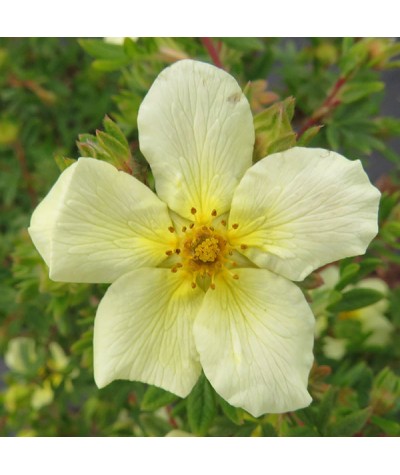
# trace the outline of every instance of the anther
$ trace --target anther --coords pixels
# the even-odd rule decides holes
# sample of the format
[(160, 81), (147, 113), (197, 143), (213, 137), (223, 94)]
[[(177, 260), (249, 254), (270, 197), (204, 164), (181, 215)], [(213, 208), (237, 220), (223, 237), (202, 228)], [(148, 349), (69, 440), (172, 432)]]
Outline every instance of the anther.
[(183, 267), (183, 264), (182, 263), (178, 263), (174, 266), (177, 268), (179, 268)]
[(189, 227), (190, 227), (191, 230), (194, 226), (194, 223), (191, 223)]
[(216, 217), (217, 216), (217, 212), (214, 208), (211, 213), (211, 216)]
[(186, 232), (187, 228), (188, 227), (184, 226), (182, 228), (182, 232)]
[(198, 285), (194, 282), (193, 283), (192, 281), (191, 286), (194, 290), (197, 286)]
[(173, 251), (169, 250), (165, 252), (166, 255), (171, 256), (173, 253)]
[(233, 229), (236, 229), (240, 226), (239, 225), (238, 223), (234, 223), (232, 226)]
[(174, 227), (170, 226), (169, 228), (168, 226), (168, 230), (172, 233), (176, 232), (175, 231)]
[(240, 248), (244, 250), (247, 249), (248, 246), (244, 244), (242, 244), (241, 243)]
[(181, 251), (179, 248), (175, 250), (175, 253), (179, 255)]
[(211, 282), (210, 287), (212, 290), (215, 290), (215, 285), (216, 284), (212, 283)]
[(209, 229), (212, 231), (214, 231), (214, 227), (210, 226)]
[(227, 224), (225, 220), (221, 220), (221, 224), (224, 226), (226, 226), (226, 224)]
[(239, 279), (239, 275), (235, 274), (231, 277), (233, 277), (233, 279), (238, 280)]
[(202, 226), (202, 230), (204, 231), (208, 231), (208, 227), (206, 226)]
[(177, 267), (173, 267), (172, 269), (171, 267), (171, 272), (175, 273), (179, 270), (178, 269)]
[(197, 212), (196, 208), (192, 207), (191, 210), (191, 214), (193, 214), (193, 215), (197, 213)]

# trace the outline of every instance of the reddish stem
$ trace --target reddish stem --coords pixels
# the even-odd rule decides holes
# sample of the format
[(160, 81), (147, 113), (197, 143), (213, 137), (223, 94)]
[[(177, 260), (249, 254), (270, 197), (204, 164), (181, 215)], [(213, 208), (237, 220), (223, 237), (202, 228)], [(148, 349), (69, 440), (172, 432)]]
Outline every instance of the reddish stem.
[(219, 53), (215, 47), (213, 42), (211, 38), (207, 37), (201, 37), (200, 39), (203, 45), (209, 54), (215, 66), (216, 66), (222, 69), (225, 69), (223, 65), (219, 56)]
[(303, 125), (297, 134), (297, 139), (299, 139), (308, 129), (317, 124), (327, 115), (342, 102), (336, 97), (344, 85), (347, 81), (348, 77), (340, 77), (335, 84), (323, 103), (312, 115)]

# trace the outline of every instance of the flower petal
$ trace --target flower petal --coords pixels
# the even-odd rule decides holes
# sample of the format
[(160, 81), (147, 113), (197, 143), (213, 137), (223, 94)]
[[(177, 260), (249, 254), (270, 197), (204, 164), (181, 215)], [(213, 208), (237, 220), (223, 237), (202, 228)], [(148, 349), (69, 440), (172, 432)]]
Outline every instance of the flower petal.
[(50, 278), (56, 281), (102, 283), (112, 282), (125, 273), (137, 267), (157, 265), (166, 258), (165, 252), (176, 247), (176, 237), (167, 229), (172, 224), (165, 204), (144, 185), (132, 176), (118, 170), (111, 165), (91, 158), (82, 158), (63, 172), (54, 186), (33, 213), (29, 232), (35, 245), (50, 269)]
[(94, 337), (94, 369), (96, 385), (101, 388), (116, 379), (123, 379), (140, 381), (158, 386), (184, 398), (191, 390), (198, 378), (201, 370), (192, 332), (193, 320), (199, 309), (204, 295), (203, 291), (191, 288), (191, 279), (187, 279), (183, 271), (173, 274), (170, 269), (150, 268), (142, 268), (125, 275), (112, 284), (100, 303), (95, 320)]
[(363, 254), (377, 232), (377, 217), (380, 194), (371, 184), (359, 161), (351, 161), (336, 153), (321, 149), (309, 149), (296, 147), (281, 153), (274, 154), (265, 158), (256, 164), (246, 173), (238, 187), (233, 198), (230, 222), (239, 224), (238, 228), (231, 231), (231, 240), (235, 245), (244, 244), (249, 247), (243, 253), (259, 266), (267, 268), (292, 280), (302, 280), (315, 269), (323, 265), (346, 257)]
[(197, 210), (196, 219), (200, 221), (208, 221), (213, 208), (220, 214), (228, 211), (234, 190), (245, 171), (251, 165), (254, 140), (254, 129), (252, 116), (248, 102), (234, 78), (222, 70), (208, 64), (191, 60), (182, 60), (162, 71), (147, 94), (139, 110), (138, 120), (140, 148), (150, 164), (155, 177), (157, 192), (170, 208), (182, 216), (192, 220), (191, 207)]
[(311, 399), (307, 391), (308, 376), (313, 360), (312, 353), (314, 318), (298, 286), (264, 269), (237, 269), (238, 280), (232, 279), (231, 275), (217, 276), (215, 290), (208, 291), (194, 326), (195, 342), (205, 374), (216, 391), (232, 405), (242, 407), (256, 417), (266, 413), (279, 413), (298, 409), (309, 405)]

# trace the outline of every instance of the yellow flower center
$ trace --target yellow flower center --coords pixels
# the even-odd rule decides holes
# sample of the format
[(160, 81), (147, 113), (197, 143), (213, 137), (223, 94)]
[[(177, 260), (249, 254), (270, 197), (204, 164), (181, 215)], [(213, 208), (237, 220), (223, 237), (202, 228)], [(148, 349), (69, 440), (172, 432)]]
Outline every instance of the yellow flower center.
[[(173, 260), (171, 271), (175, 273), (179, 270), (185, 271), (192, 280), (192, 286), (194, 289), (198, 285), (205, 289), (209, 287), (215, 289), (214, 277), (220, 272), (227, 272), (235, 279), (239, 279), (238, 275), (232, 272), (232, 268), (238, 265), (231, 258), (234, 249), (228, 240), (228, 235), (227, 224), (225, 220), (220, 221), (215, 225), (217, 229), (212, 225), (217, 214), (214, 209), (211, 214), (211, 218), (207, 224), (203, 224), (198, 222), (191, 223), (189, 227), (183, 226), (180, 234), (178, 231), (178, 247), (173, 250), (167, 251), (166, 254), (171, 257), (175, 254), (179, 256), (178, 263), (176, 256)], [(168, 229), (172, 233), (176, 232), (175, 228), (171, 227)], [(237, 230), (238, 224), (233, 224), (232, 228)], [(192, 214), (196, 215), (196, 209), (192, 208)], [(248, 247), (241, 245), (241, 249)]]
[(219, 241), (215, 237), (211, 237), (205, 239), (196, 246), (194, 250), (194, 259), (198, 261), (199, 260), (205, 263), (208, 262), (215, 262), (220, 252)]
[(227, 241), (223, 236), (221, 232), (216, 232), (212, 226), (198, 225), (185, 233), (183, 240), (182, 251), (183, 267), (198, 275), (202, 276), (207, 275), (211, 276), (221, 269), (225, 261), (226, 254), (230, 251), (227, 246)]

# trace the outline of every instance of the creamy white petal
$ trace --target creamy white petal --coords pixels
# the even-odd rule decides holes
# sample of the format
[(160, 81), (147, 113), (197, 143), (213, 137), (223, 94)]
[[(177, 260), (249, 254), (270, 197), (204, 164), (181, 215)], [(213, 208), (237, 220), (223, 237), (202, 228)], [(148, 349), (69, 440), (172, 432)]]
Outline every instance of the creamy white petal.
[(240, 226), (230, 232), (233, 244), (246, 244), (249, 248), (243, 252), (259, 266), (267, 268), (292, 280), (302, 280), (315, 269), (323, 265), (346, 257), (363, 254), (377, 232), (377, 218), (380, 194), (371, 184), (359, 161), (351, 161), (336, 153), (321, 149), (310, 149), (296, 147), (281, 153), (274, 154), (263, 159), (246, 172), (233, 197), (230, 225), (236, 223)]
[(64, 171), (54, 186), (33, 213), (29, 232), (35, 245), (50, 269), (50, 278), (56, 281), (102, 283), (112, 282), (125, 273), (142, 266), (155, 266), (166, 258), (166, 251), (176, 247), (176, 235), (167, 230), (172, 224), (165, 204), (149, 189), (135, 178), (118, 170), (110, 164), (89, 158), (80, 158), (77, 162)]
[(234, 190), (245, 171), (251, 165), (254, 139), (254, 129), (251, 111), (248, 102), (234, 78), (222, 70), (208, 64), (191, 60), (182, 60), (162, 71), (147, 94), (139, 109), (138, 122), (140, 148), (150, 164), (155, 177), (157, 192), (170, 208), (187, 219), (192, 219), (191, 208), (197, 209), (196, 219), (202, 221), (209, 220), (211, 211), (215, 209), (221, 214), (229, 209)]
[(194, 342), (192, 328), (194, 319), (204, 297), (202, 290), (191, 288), (191, 279), (186, 277), (183, 271), (172, 273), (170, 269), (150, 268), (142, 268), (125, 275), (112, 284), (100, 303), (95, 320), (94, 337), (94, 370), (96, 383), (100, 388), (117, 379), (135, 380), (158, 386), (184, 398), (191, 390), (198, 378), (201, 370)]
[(307, 391), (308, 376), (313, 360), (312, 350), (314, 334), (314, 318), (302, 293), (296, 285), (264, 269), (237, 269), (238, 281), (228, 274), (217, 276), (215, 283), (216, 289), (208, 291), (194, 326), (194, 332), (196, 345), (205, 374), (216, 391), (233, 406), (242, 407), (256, 417), (266, 413), (280, 413), (298, 409), (309, 405), (311, 398)]

